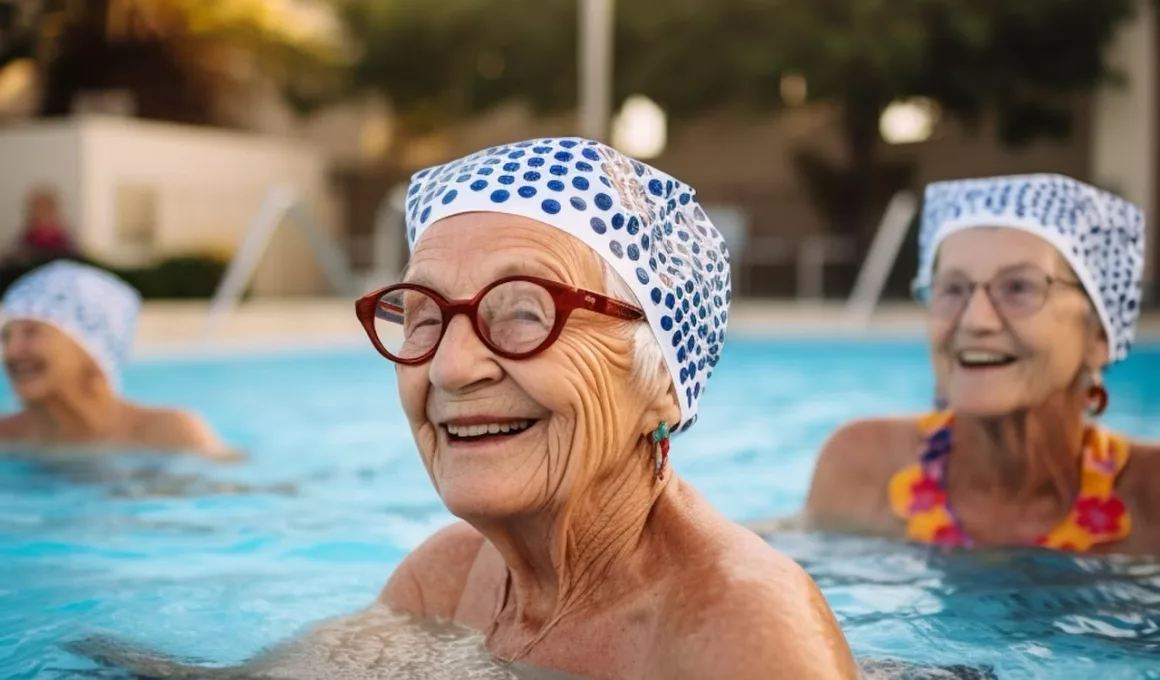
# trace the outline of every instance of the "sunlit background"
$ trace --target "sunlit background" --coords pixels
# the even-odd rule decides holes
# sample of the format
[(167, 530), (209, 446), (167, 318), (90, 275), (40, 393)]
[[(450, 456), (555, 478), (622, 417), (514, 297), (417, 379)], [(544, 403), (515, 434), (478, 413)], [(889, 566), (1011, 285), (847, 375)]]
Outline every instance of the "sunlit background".
[[(857, 318), (879, 297), (905, 299), (914, 259), (914, 233), (884, 220), (891, 198), (941, 178), (1034, 171), (1061, 172), (1120, 192), (1152, 213), (1160, 190), (1157, 88), (1160, 76), (1155, 7), (1145, 0), (878, 1), (620, 0), (0, 0), (0, 242), (19, 238), (29, 192), (50, 187), (85, 256), (112, 268), (147, 271), (147, 298), (208, 297), (247, 236), (301, 206), (300, 228), (277, 229), (240, 279), (255, 297), (342, 295), (393, 280), (406, 256), (395, 194), (413, 171), (485, 146), (535, 136), (584, 133), (663, 168), (698, 188), (731, 241), (737, 293), (748, 298), (847, 302), (877, 235), (883, 242), (879, 276), (867, 275)], [(1155, 257), (1149, 256), (1149, 294)]]
[[(353, 315), (353, 297), (396, 280), (407, 256), (401, 207), (411, 173), (487, 146), (535, 137), (578, 134), (600, 139), (693, 185), (732, 251), (734, 296), (729, 340), (694, 429), (673, 444), (672, 466), (726, 515), (738, 521), (791, 514), (801, 507), (818, 449), (834, 427), (850, 418), (931, 408), (933, 392), (919, 308), (909, 300), (922, 187), (935, 179), (1055, 171), (1119, 192), (1155, 217), (1160, 195), (1160, 10), (1149, 0), (0, 0), (0, 287), (59, 252), (28, 246), (30, 224), (53, 224), (83, 259), (120, 274), (147, 298), (125, 393), (134, 400), (193, 408), (251, 459), (239, 466), (131, 459), (78, 465), (0, 464), (0, 677), (65, 678), (94, 668), (61, 645), (98, 629), (217, 664), (240, 660), (324, 617), (348, 613), (372, 601), (401, 557), (451, 518), (427, 480), (397, 400), (393, 368), (372, 351)], [(859, 657), (996, 667), (1000, 677), (1151, 678), (1160, 641), (1160, 570), (1092, 561), (1006, 561), (986, 555), (945, 562), (917, 548), (789, 534), (771, 539), (817, 578)], [(1109, 373), (1109, 425), (1131, 436), (1160, 438), (1154, 228), (1150, 227), (1141, 342), (1130, 360)], [(4, 386), (0, 411), (18, 406)]]

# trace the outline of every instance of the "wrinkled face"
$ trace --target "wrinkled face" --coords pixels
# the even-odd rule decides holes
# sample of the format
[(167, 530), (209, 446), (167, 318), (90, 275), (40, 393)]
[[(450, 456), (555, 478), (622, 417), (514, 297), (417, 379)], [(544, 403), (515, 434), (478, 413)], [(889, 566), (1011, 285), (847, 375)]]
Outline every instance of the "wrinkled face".
[[(1073, 386), (1083, 370), (1098, 370), (1106, 362), (1108, 347), (1093, 309), (1075, 276), (1057, 251), (1048, 243), (1026, 232), (1004, 228), (973, 228), (949, 235), (940, 245), (932, 290), (929, 337), (936, 376), (941, 392), (953, 411), (980, 416), (998, 416), (1034, 406)], [(958, 314), (938, 313), (940, 293), (946, 310), (959, 306), (946, 301), (962, 303)], [(971, 283), (989, 283), (990, 294), (979, 284), (971, 292)]]
[(7, 323), (0, 334), (3, 342), (4, 366), (13, 389), (23, 404), (30, 405), (51, 397), (61, 391), (72, 389), (99, 374), (96, 364), (75, 341), (54, 326), (36, 321), (18, 319)]
[[(443, 501), (456, 516), (479, 519), (512, 517), (549, 510), (568, 500), (576, 486), (590, 483), (603, 471), (614, 469), (648, 429), (646, 411), (665, 398), (671, 404), (670, 423), (679, 412), (664, 383), (646, 386), (631, 376), (631, 335), (635, 324), (576, 310), (568, 320), (558, 340), (539, 355), (518, 361), (497, 357), (479, 339), (466, 315), (453, 318), (433, 358), (422, 366), (397, 366), (401, 400), (428, 472)], [(469, 213), (440, 220), (423, 235), (413, 254), (405, 280), (429, 286), (450, 299), (469, 299), (493, 281), (508, 275), (532, 275), (603, 293), (603, 272), (596, 255), (579, 241), (551, 227), (529, 219), (492, 213)]]

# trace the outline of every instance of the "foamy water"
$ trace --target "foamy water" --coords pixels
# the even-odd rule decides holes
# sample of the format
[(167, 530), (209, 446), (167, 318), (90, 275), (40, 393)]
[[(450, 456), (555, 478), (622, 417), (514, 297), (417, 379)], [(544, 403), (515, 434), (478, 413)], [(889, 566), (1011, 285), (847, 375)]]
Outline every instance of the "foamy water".
[(375, 605), (359, 613), (319, 624), (303, 637), (276, 646), (256, 656), (253, 660), (236, 667), (218, 668), (166, 657), (154, 651), (112, 638), (92, 637), (70, 645), (72, 651), (89, 657), (111, 667), (149, 678), (180, 678), (289, 680), (397, 680), (423, 678), (429, 680), (575, 680), (578, 676), (532, 668), (522, 664), (503, 664), (485, 650), (483, 636), (453, 624), (419, 620), (392, 612), (383, 605)]

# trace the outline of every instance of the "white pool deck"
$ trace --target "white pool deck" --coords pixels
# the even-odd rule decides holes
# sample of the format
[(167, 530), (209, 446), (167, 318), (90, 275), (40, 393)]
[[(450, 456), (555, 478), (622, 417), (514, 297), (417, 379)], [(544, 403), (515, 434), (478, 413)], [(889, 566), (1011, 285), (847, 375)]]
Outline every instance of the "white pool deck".
[[(357, 346), (367, 341), (354, 315), (353, 300), (325, 298), (251, 300), (238, 307), (208, 340), (204, 336), (208, 304), (202, 301), (147, 302), (142, 312), (134, 354), (139, 357), (268, 351)], [(846, 320), (842, 303), (829, 304), (742, 300), (734, 303), (729, 320), (730, 333), (735, 336), (880, 338), (885, 337), (922, 337), (925, 312), (914, 304), (896, 303), (881, 306), (868, 324), (856, 324)], [(1160, 340), (1160, 312), (1150, 312), (1141, 319), (1139, 334), (1140, 339)]]

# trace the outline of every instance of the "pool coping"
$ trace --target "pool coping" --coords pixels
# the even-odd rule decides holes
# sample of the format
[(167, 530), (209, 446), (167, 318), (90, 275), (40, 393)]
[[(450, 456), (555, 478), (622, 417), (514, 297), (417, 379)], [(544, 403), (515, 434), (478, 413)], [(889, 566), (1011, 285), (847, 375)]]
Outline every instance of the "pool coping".
[[(353, 303), (347, 298), (271, 298), (245, 302), (226, 318), (211, 342), (202, 338), (209, 303), (202, 301), (147, 302), (143, 305), (132, 355), (135, 360), (258, 355), (351, 349), (368, 346), (364, 331), (354, 318)], [(729, 332), (731, 337), (784, 339), (922, 339), (925, 327), (925, 312), (915, 304), (893, 302), (880, 305), (868, 323), (857, 323), (846, 317), (843, 303), (828, 303), (756, 300), (737, 300), (730, 309)], [(1160, 311), (1148, 311), (1142, 316), (1136, 337), (1141, 341), (1160, 340)]]

